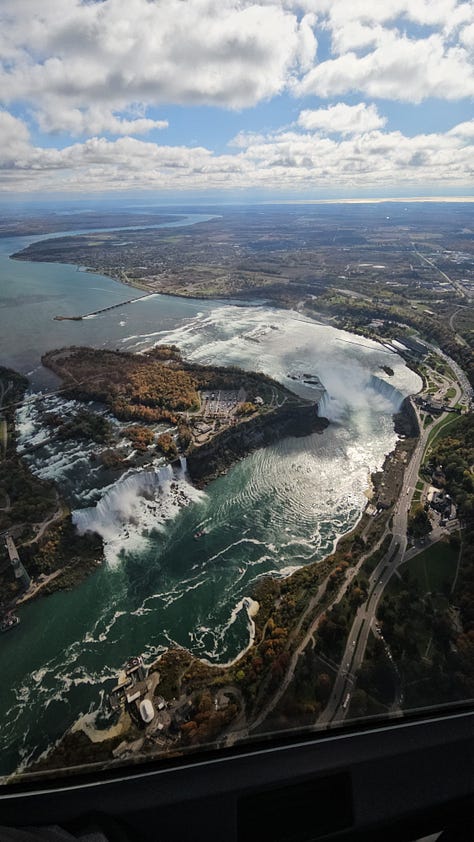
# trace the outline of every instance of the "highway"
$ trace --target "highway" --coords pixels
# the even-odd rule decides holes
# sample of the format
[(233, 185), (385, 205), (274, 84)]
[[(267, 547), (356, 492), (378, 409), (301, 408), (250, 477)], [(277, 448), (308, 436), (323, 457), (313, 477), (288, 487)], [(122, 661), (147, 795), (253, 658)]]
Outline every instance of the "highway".
[(412, 243), (414, 250), (418, 257), (432, 268), (439, 272), (443, 276), (446, 281), (450, 283), (456, 292), (463, 298), (470, 301), (470, 297), (467, 292), (459, 282), (455, 280), (450, 277), (442, 270), (438, 267), (434, 261), (429, 259), (418, 251), (414, 243)]
[[(444, 413), (424, 429), (417, 410), (413, 405), (418, 418), (420, 429), (420, 436), (409, 463), (406, 467), (401, 491), (393, 512), (392, 539), (387, 552), (369, 577), (367, 600), (359, 606), (349, 634), (343, 656), (330, 698), (324, 710), (318, 718), (316, 724), (318, 728), (324, 728), (345, 719), (356, 682), (356, 675), (363, 662), (371, 627), (376, 621), (377, 608), (385, 588), (391, 577), (404, 558), (407, 546), (407, 528), (408, 514), (418, 478), (421, 463), (430, 432), (443, 419), (448, 415)], [(456, 388), (455, 402), (459, 399), (460, 390)]]
[[(410, 399), (419, 424), (420, 436), (405, 471), (401, 490), (393, 511), (391, 530), (391, 541), (387, 552), (369, 577), (367, 599), (359, 606), (346, 642), (345, 650), (337, 672), (332, 692), (327, 704), (315, 723), (317, 729), (328, 728), (333, 723), (344, 721), (350, 706), (351, 696), (356, 684), (357, 673), (363, 662), (370, 633), (376, 622), (376, 612), (385, 588), (393, 574), (406, 557), (408, 516), (419, 475), (419, 471), (431, 431), (449, 416), (445, 411), (424, 428), (418, 409)], [(300, 656), (316, 632), (322, 616), (343, 597), (353, 579), (358, 573), (367, 557), (379, 547), (386, 536), (385, 531), (375, 546), (371, 547), (369, 552), (363, 555), (355, 567), (347, 571), (346, 580), (329, 606), (323, 607), (321, 598), (326, 582), (321, 586), (305, 611), (304, 617), (316, 610), (307, 632), (293, 654), (282, 685), (248, 729), (252, 730), (262, 723), (283, 695), (293, 677)], [(433, 351), (446, 360), (458, 378), (458, 382), (434, 372), (440, 386), (437, 396), (441, 401), (450, 387), (455, 389), (449, 402), (452, 407), (459, 402), (470, 403), (472, 390), (463, 372), (443, 353), (431, 346)], [(397, 700), (392, 707), (391, 715), (400, 715), (399, 701), (401, 697), (401, 687), (397, 688)]]

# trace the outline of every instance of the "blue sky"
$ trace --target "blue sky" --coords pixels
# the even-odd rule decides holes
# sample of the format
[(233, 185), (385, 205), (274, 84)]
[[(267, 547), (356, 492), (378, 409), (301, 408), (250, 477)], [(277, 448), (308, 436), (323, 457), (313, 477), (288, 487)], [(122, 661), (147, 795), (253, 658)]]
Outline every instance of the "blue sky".
[(329, 198), (411, 196), (466, 196), (473, 195), (474, 3), (455, 0), (169, 0), (1, 0), (0, 15), (0, 195), (73, 195), (144, 194), (165, 200), (262, 198), (319, 200)]

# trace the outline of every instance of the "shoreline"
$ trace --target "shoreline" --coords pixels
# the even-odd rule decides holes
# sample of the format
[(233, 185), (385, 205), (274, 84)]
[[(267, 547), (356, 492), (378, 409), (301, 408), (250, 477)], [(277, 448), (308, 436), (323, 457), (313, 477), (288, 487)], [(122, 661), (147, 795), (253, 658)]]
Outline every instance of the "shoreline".
[[(236, 464), (255, 450), (266, 447), (273, 441), (288, 437), (321, 432), (328, 426), (328, 421), (318, 415), (317, 404), (299, 397), (280, 384), (275, 383), (283, 395), (288, 394), (291, 400), (284, 397), (281, 404), (249, 417), (241, 416), (235, 424), (215, 433), (210, 440), (186, 449), (183, 454), (187, 459), (187, 473), (193, 487), (198, 490), (205, 488), (210, 482), (225, 474)], [(32, 585), (28, 591), (15, 596), (11, 602), (11, 607), (20, 607), (37, 599), (61, 590), (70, 590), (81, 584), (96, 568), (105, 562), (106, 554), (103, 546), (100, 559), (95, 557), (91, 559), (87, 544), (87, 535), (83, 536), (76, 531), (80, 541), (84, 541), (84, 556), (75, 557), (71, 563), (60, 562), (58, 567), (45, 570), (45, 576), (36, 574)], [(204, 373), (219, 377), (244, 378), (246, 387), (264, 391), (272, 381), (264, 375), (252, 372), (232, 373), (231, 367), (209, 367), (183, 361), (183, 370), (194, 376)], [(55, 354), (60, 356), (60, 352), (49, 352), (50, 359), (45, 363), (46, 354), (42, 359), (42, 365), (60, 379), (60, 392), (67, 397), (68, 391), (81, 390), (81, 384), (66, 383), (60, 362), (56, 362)], [(40, 536), (43, 543), (56, 533), (55, 526), (61, 531), (71, 517), (68, 506), (64, 506), (64, 517), (54, 519)], [(179, 468), (181, 464), (178, 454), (175, 458), (167, 456), (164, 467)], [(115, 475), (114, 483), (120, 483), (130, 470), (129, 463)], [(145, 464), (138, 463), (133, 474), (153, 469), (153, 460)], [(143, 352), (124, 352), (122, 357), (143, 358)], [(17, 452), (16, 436), (13, 440), (17, 460), (22, 460), (23, 452)], [(28, 475), (36, 476), (27, 463), (23, 464)], [(31, 563), (29, 549), (25, 556), (25, 565)], [(77, 399), (82, 402), (88, 397), (80, 394)], [(23, 542), (18, 545), (20, 553), (24, 553)], [(37, 546), (36, 539), (28, 543)]]
[[(252, 650), (256, 644), (258, 630), (254, 622), (254, 634), (249, 636), (249, 641), (245, 648), (228, 664), (217, 663), (210, 663), (205, 660), (189, 655), (205, 668), (217, 672), (236, 667)], [(309, 563), (322, 566), (336, 553), (338, 546), (351, 535), (359, 534), (367, 505), (367, 502), (362, 509), (355, 523), (351, 528), (334, 539), (334, 543), (331, 552), (318, 562)], [(286, 576), (282, 577), (271, 574), (262, 578), (267, 578), (272, 580), (281, 579), (286, 582), (294, 578), (302, 571), (306, 570), (309, 565), (301, 565)], [(161, 294), (179, 298), (193, 298), (204, 301), (217, 299), (207, 299), (202, 296), (188, 296), (169, 292), (157, 293), (145, 287), (149, 294)], [(244, 302), (238, 298), (226, 298), (222, 302), (237, 305), (249, 306), (248, 300)], [(127, 283), (113, 276), (104, 275), (104, 277), (111, 278), (116, 282), (135, 288), (144, 289), (138, 285)], [(318, 323), (318, 319), (307, 314), (305, 321)], [(277, 302), (272, 302), (271, 306), (277, 309), (285, 309)], [(372, 338), (368, 338), (371, 343), (382, 345)], [(256, 306), (261, 305), (261, 301), (253, 299)], [(162, 655), (159, 660), (153, 663), (161, 663)], [(212, 481), (213, 477), (209, 477), (208, 483)], [(400, 440), (395, 444), (396, 448)], [(384, 464), (382, 470), (386, 469)]]
[[(271, 619), (278, 614), (278, 604), (281, 592), (297, 592), (303, 581), (314, 582), (300, 610), (295, 615), (290, 628), (295, 630), (304, 617), (313, 587), (323, 589), (322, 604), (327, 600), (331, 578), (345, 556), (348, 547), (359, 541), (361, 536), (373, 522), (368, 516), (366, 510), (369, 505), (368, 500), (357, 520), (350, 528), (335, 539), (332, 552), (315, 562), (300, 566), (286, 576), (264, 575), (255, 583), (250, 594), (242, 599), (252, 600), (248, 608), (258, 602), (259, 610), (251, 617), (247, 608), (247, 617), (254, 628), (246, 645), (238, 655), (227, 663), (211, 662), (192, 654), (186, 647), (170, 647), (149, 665), (150, 674), (159, 670), (161, 683), (169, 684), (171, 675), (176, 671), (175, 660), (180, 665), (180, 695), (184, 692), (187, 698), (193, 698), (195, 694), (223, 685), (238, 686), (241, 682), (239, 676), (258, 655), (268, 638), (269, 624), (277, 622)], [(11, 781), (35, 779), (59, 771), (68, 775), (88, 767), (95, 768), (109, 768), (123, 765), (124, 761), (109, 754), (107, 759), (96, 759), (95, 754), (98, 739), (103, 749), (107, 747), (100, 736), (105, 729), (89, 726), (89, 730), (97, 731), (97, 737), (84, 733), (78, 724), (83, 717), (82, 713), (71, 725), (69, 729), (42, 754), (43, 759), (35, 762), (31, 771), (15, 772), (10, 776)], [(394, 450), (386, 456), (382, 469), (371, 476), (394, 470), (397, 464), (396, 454), (407, 447), (407, 440), (398, 438)], [(173, 752), (177, 749), (170, 746), (157, 754), (151, 749), (126, 759), (127, 763), (149, 761), (160, 757), (165, 759), (169, 751)], [(86, 756), (84, 764), (70, 763), (57, 765), (58, 761), (65, 756), (76, 757), (78, 746), (81, 754)], [(375, 547), (383, 524), (389, 521), (389, 510), (379, 516), (381, 520), (371, 542)], [(263, 701), (253, 716), (247, 717), (250, 729), (252, 720), (257, 718), (258, 711), (269, 698), (264, 679), (259, 685), (263, 690)], [(118, 740), (110, 742), (110, 752), (119, 744)], [(131, 725), (127, 733), (136, 739), (136, 734)], [(121, 733), (120, 740), (126, 742), (127, 734)], [(371, 553), (370, 546), (366, 544), (364, 552)], [(188, 751), (188, 745), (180, 747), (180, 751)], [(105, 731), (115, 724), (110, 720)], [(240, 687), (245, 696), (245, 684)], [(378, 485), (374, 479), (374, 490)], [(207, 746), (198, 744), (198, 748)]]

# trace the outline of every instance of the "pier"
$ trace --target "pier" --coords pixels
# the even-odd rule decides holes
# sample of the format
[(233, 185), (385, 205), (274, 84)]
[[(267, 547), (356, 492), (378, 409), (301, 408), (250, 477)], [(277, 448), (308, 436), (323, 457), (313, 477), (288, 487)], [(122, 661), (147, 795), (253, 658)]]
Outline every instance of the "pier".
[(122, 307), (143, 299), (151, 297), (158, 293), (147, 293), (144, 295), (138, 296), (115, 304), (104, 307), (88, 313), (74, 316), (61, 315), (57, 315), (53, 318), (58, 321), (67, 320), (79, 321), (89, 317), (90, 317)]

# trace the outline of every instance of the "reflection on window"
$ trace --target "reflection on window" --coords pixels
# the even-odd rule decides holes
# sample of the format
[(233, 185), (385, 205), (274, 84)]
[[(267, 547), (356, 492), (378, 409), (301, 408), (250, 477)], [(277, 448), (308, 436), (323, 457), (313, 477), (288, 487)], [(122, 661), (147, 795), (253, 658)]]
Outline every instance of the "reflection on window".
[[(153, 760), (289, 734), (318, 733), (364, 720), (389, 721), (418, 712), (473, 700), (474, 425), (472, 412), (474, 312), (473, 208), (464, 179), (471, 130), (461, 115), (468, 35), (458, 23), (455, 67), (435, 61), (445, 83), (433, 89), (427, 52), (447, 31), (441, 18), (424, 20), (407, 6), (402, 26), (381, 11), (373, 20), (343, 17), (339, 0), (317, 18), (302, 3), (229, 3), (204, 12), (200, 3), (135, 4), (142, 16), (119, 9), (124, 32), (115, 30), (117, 3), (76, 4), (71, 0), (53, 14), (36, 4), (37, 42), (19, 37), (19, 11), (0, 12), (16, 86), (0, 117), (3, 160), (0, 205), (0, 563), (1, 775), (6, 783), (24, 775)], [(407, 92), (387, 57), (402, 45), (419, 89)], [(431, 96), (446, 97), (445, 110), (433, 115), (426, 104)], [(60, 90), (52, 66), (73, 84)], [(66, 33), (71, 25), (78, 34), (72, 45)]]

